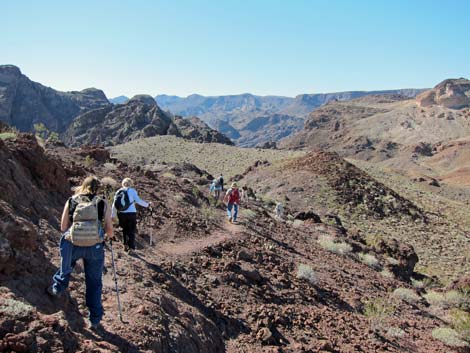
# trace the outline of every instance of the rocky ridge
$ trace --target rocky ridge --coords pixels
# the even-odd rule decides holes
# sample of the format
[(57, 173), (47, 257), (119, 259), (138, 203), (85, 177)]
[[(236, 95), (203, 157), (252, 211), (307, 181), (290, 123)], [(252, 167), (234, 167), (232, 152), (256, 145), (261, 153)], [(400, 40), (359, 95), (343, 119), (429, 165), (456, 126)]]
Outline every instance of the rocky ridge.
[(233, 144), (229, 139), (217, 131), (210, 128), (196, 117), (185, 119), (174, 116), (161, 110), (152, 97), (147, 95), (137, 95), (124, 104), (110, 106), (93, 110), (76, 117), (64, 135), (64, 141), (71, 146), (90, 144), (116, 145), (142, 138), (160, 135), (172, 135), (200, 142), (214, 142), (228, 144)]
[(108, 107), (110, 105), (103, 91), (93, 88), (85, 89), (81, 91), (61, 92), (32, 81), (20, 71), (18, 67), (11, 65), (0, 65), (0, 120), (22, 131), (32, 131), (34, 123), (43, 123), (49, 130), (61, 133), (65, 130), (73, 119), (78, 115), (90, 110), (101, 107)]

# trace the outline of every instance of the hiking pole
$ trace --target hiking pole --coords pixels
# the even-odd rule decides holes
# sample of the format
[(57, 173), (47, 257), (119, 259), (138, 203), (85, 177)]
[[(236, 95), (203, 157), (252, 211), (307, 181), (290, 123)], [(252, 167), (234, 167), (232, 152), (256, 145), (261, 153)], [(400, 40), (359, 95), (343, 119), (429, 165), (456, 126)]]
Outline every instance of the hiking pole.
[(112, 245), (112, 241), (110, 239), (110, 247), (112, 259), (113, 274), (114, 278), (115, 286), (117, 301), (119, 316), (120, 321), (124, 323), (123, 319), (122, 318), (122, 313), (119, 295), (119, 291), (117, 279), (115, 262), (114, 258), (114, 254)]

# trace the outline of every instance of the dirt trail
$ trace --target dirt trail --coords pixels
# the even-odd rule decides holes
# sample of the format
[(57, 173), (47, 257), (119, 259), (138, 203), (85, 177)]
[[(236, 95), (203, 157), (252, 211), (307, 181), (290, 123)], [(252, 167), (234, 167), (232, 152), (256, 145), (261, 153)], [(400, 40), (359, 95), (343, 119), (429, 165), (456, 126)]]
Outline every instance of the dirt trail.
[(181, 242), (164, 242), (156, 245), (156, 252), (163, 253), (167, 256), (182, 256), (191, 254), (199, 251), (209, 246), (213, 246), (221, 243), (226, 240), (231, 239), (239, 238), (243, 232), (244, 228), (242, 224), (233, 224), (225, 221), (221, 229), (213, 232), (206, 237), (197, 239), (186, 239)]

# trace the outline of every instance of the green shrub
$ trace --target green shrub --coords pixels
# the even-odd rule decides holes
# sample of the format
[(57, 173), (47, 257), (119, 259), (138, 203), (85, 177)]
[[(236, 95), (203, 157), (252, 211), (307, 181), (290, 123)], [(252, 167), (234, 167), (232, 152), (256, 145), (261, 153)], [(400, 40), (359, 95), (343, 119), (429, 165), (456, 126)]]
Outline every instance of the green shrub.
[(96, 160), (94, 159), (89, 155), (88, 154), (85, 158), (84, 162), (84, 166), (87, 168), (91, 168), (92, 167), (96, 164)]
[(460, 307), (464, 309), (470, 306), (470, 298), (466, 294), (462, 292), (457, 290), (453, 290), (446, 292), (438, 292), (431, 290), (424, 294), (423, 296), (429, 304), (441, 307), (445, 309), (450, 308), (458, 308)]
[(297, 271), (297, 278), (299, 279), (303, 279), (307, 280), (310, 284), (316, 284), (318, 280), (311, 266), (304, 264), (300, 264)]
[(450, 328), (437, 328), (432, 331), (432, 336), (436, 339), (451, 347), (468, 347), (469, 345), (468, 343), (462, 340), (458, 333), (454, 330)]
[(364, 309), (363, 313), (365, 317), (372, 318), (378, 318), (376, 317), (383, 318), (389, 316), (395, 312), (396, 308), (390, 299), (384, 298), (374, 298), (368, 300), (364, 302)]
[(383, 269), (380, 273), (384, 278), (394, 278), (394, 273), (387, 269)]
[(407, 288), (398, 288), (393, 291), (393, 296), (406, 302), (409, 303), (413, 304), (419, 301), (420, 297), (412, 290)]

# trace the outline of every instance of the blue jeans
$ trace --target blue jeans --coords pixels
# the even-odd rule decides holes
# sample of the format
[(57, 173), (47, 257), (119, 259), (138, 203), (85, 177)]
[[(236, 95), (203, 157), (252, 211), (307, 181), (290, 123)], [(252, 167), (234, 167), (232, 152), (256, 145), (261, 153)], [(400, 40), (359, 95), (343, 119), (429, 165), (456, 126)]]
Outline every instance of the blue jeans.
[[(227, 208), (227, 213), (229, 218), (232, 218), (233, 221), (236, 221), (237, 218), (239, 205), (237, 204), (232, 203), (228, 203)], [(233, 215), (232, 212), (232, 207), (233, 209)]]
[(103, 309), (101, 301), (102, 287), (102, 274), (104, 262), (104, 243), (100, 243), (89, 247), (81, 247), (75, 246), (62, 235), (60, 242), (60, 247), (61, 263), (60, 267), (53, 277), (53, 287), (57, 293), (62, 293), (68, 287), (72, 270), (78, 260), (83, 258), (86, 288), (86, 304), (89, 310), (89, 319), (92, 324), (96, 324), (101, 321), (103, 314)]

